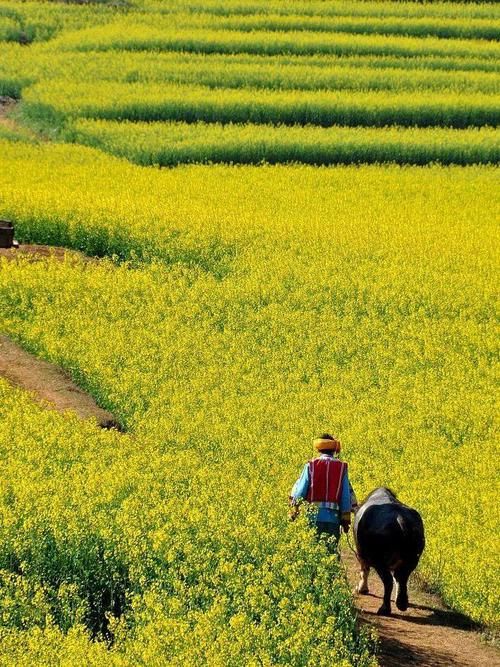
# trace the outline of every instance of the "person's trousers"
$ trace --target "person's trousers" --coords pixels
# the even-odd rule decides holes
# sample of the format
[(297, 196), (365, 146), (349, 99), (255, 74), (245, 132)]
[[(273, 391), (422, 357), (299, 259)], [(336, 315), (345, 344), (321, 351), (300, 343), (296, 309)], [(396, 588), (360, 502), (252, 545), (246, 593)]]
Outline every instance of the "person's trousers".
[(340, 537), (340, 524), (335, 522), (322, 522), (320, 521), (315, 523), (315, 527), (318, 534), (319, 535), (325, 534), (329, 536), (334, 536), (338, 541)]

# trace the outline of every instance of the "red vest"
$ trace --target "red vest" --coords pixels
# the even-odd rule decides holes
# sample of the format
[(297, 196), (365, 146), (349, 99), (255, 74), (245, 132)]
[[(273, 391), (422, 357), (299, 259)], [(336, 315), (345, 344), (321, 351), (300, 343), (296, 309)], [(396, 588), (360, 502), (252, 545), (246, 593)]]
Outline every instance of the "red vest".
[(309, 462), (309, 475), (310, 481), (309, 488), (306, 500), (309, 502), (330, 502), (339, 504), (343, 477), (347, 469), (347, 463), (331, 458), (318, 458)]

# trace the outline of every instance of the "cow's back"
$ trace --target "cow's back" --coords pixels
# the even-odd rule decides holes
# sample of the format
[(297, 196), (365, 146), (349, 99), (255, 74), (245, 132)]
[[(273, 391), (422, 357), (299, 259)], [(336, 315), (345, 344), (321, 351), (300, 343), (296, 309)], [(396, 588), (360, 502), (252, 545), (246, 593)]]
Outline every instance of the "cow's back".
[(354, 525), (354, 532), (358, 553), (362, 560), (375, 566), (380, 565), (393, 569), (402, 563), (411, 563), (416, 565), (425, 545), (424, 532), (422, 520), (417, 511), (389, 498), (374, 497), (374, 502), (368, 501), (362, 505), (355, 518)]

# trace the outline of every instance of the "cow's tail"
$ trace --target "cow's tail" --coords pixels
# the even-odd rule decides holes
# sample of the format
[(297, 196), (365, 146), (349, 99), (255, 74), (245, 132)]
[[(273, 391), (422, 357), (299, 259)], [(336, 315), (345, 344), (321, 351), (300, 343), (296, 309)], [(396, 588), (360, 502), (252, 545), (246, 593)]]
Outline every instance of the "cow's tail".
[(423, 528), (420, 516), (415, 512), (415, 516), (413, 521), (408, 521), (408, 517), (405, 517), (403, 513), (398, 513), (396, 520), (400, 528), (406, 543), (419, 554), (423, 551), (425, 543), (423, 535)]
[(406, 536), (408, 532), (405, 520), (404, 522), (404, 518), (401, 514), (397, 514), (396, 520), (401, 529), (402, 533)]

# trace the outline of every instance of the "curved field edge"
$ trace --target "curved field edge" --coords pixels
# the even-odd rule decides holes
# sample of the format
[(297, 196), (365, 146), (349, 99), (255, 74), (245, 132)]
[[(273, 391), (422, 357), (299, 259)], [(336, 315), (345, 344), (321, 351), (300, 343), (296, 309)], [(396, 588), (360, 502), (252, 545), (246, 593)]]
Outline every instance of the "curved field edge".
[[(116, 158), (110, 158), (98, 150), (60, 144), (12, 142), (1, 139), (3, 163), (11, 167), (1, 174), (5, 177), (0, 186), (3, 202), (1, 214), (16, 221), (16, 233), (20, 241), (66, 247), (81, 251), (90, 256), (111, 257), (117, 260), (137, 262), (158, 259), (167, 264), (179, 263), (210, 272), (219, 279), (226, 274), (235, 255), (235, 248), (230, 236), (224, 239), (216, 231), (200, 234), (195, 221), (188, 218), (177, 209), (169, 189), (160, 194), (165, 206), (158, 208), (158, 201), (151, 196), (151, 173)], [(26, 198), (19, 188), (24, 181), (28, 191), (37, 192), (32, 198)], [(131, 181), (136, 184), (133, 190), (128, 190), (124, 184)], [(37, 184), (46, 183), (41, 191)], [(53, 178), (58, 171), (57, 184)], [(86, 181), (88, 188), (82, 187)]]
[[(210, 409), (221, 415), (247, 415), (252, 443), (267, 443), (266, 428), (295, 443), (293, 465), (282, 478), (283, 498), (308, 449), (298, 434), (316, 431), (318, 422), (338, 423), (353, 467), (354, 481), (362, 492), (379, 483), (389, 483), (422, 509), (429, 529), (429, 545), (422, 571), (452, 605), (480, 621), (494, 623), (497, 615), (488, 577), (495, 569), (484, 546), (484, 534), (495, 534), (494, 517), (472, 500), (475, 487), (487, 498), (490, 490), (494, 419), (492, 407), (485, 399), (491, 392), (494, 247), (478, 240), (492, 238), (498, 203), (491, 197), (498, 171), (491, 168), (340, 168), (336, 169), (187, 167), (171, 172), (149, 172), (82, 147), (48, 146), (20, 150), (18, 144), (6, 153), (10, 163), (0, 182), (10, 204), (1, 214), (14, 217), (24, 235), (67, 234), (69, 242), (79, 243), (71, 234), (87, 218), (87, 237), (97, 236), (113, 253), (118, 239), (129, 250), (147, 244), (160, 260), (171, 240), (205, 252), (212, 242), (235, 251), (223, 278), (181, 262), (177, 268), (197, 288), (183, 288), (172, 329), (165, 329), (166, 316), (178, 287), (156, 299), (155, 275), (163, 285), (170, 273), (159, 267), (132, 274), (137, 287), (122, 275), (124, 293), (114, 283), (83, 273), (91, 298), (83, 298), (82, 287), (61, 291), (72, 275), (52, 276), (54, 295), (46, 299), (38, 290), (48, 281), (40, 276), (23, 296), (28, 275), (20, 266), (17, 283), (10, 267), (2, 291), (9, 330), (67, 368), (82, 368), (133, 429), (157, 436), (165, 414), (185, 414), (183, 442), (189, 441), (194, 427), (200, 438), (207, 428), (224, 435), (213, 450), (224, 457), (232, 437), (223, 422), (206, 420)], [(135, 317), (142, 352), (117, 348), (116, 356), (96, 341), (114, 339), (126, 320), (130, 347), (131, 323)], [(95, 344), (76, 348), (73, 332), (86, 330), (88, 317), (96, 318), (96, 304), (102, 304), (102, 328), (89, 327)], [(216, 358), (208, 363), (194, 342), (202, 332)], [(182, 374), (172, 383), (167, 367), (172, 363), (187, 374), (184, 388)], [(453, 534), (454, 548), (444, 559), (442, 545)], [(70, 311), (76, 315), (74, 324), (60, 324)], [(274, 449), (264, 449), (263, 460), (274, 459)], [(73, 164), (79, 164), (78, 176), (71, 177)], [(442, 513), (442, 503), (457, 511)], [(306, 417), (299, 406), (312, 406)], [(144, 322), (151, 335), (144, 341)], [(469, 545), (478, 544), (472, 559)], [(306, 204), (314, 195), (315, 209)], [(51, 182), (50, 194), (41, 184)], [(109, 303), (117, 309), (110, 318)], [(366, 451), (377, 453), (367, 461)], [(216, 393), (214, 382), (225, 391)], [(333, 397), (327, 387), (337, 387)]]

